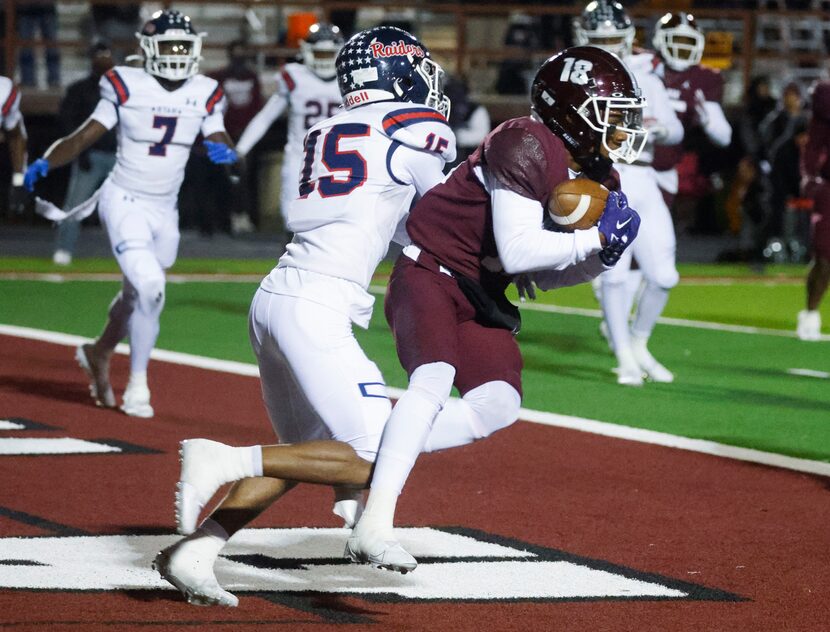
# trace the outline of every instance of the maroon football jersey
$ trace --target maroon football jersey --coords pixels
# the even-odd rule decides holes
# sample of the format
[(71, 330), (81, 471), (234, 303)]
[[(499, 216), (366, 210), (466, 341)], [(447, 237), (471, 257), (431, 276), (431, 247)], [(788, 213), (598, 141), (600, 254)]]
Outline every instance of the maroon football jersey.
[[(684, 128), (684, 132), (688, 134), (690, 129), (697, 124), (697, 118), (695, 110), (695, 92), (700, 89), (703, 93), (706, 101), (721, 102), (723, 94), (723, 79), (718, 71), (698, 65), (692, 66), (685, 70), (678, 72), (664, 65), (664, 83), (675, 110)], [(661, 171), (673, 168), (680, 160), (684, 151), (682, 143), (675, 145), (656, 145), (653, 165), (656, 170)]]
[(498, 256), (493, 229), (490, 196), (473, 171), (481, 165), (489, 175), (508, 189), (525, 197), (539, 201), (546, 208), (549, 197), (555, 186), (569, 178), (568, 165), (569, 155), (563, 143), (544, 125), (529, 117), (523, 117), (506, 121), (491, 132), (469, 158), (455, 169), (446, 181), (431, 189), (414, 207), (407, 222), (407, 230), (413, 242), (443, 265), (496, 291), (503, 290), (513, 277), (493, 268)]
[(812, 115), (808, 132), (808, 140), (802, 154), (802, 175), (810, 177), (820, 177), (825, 180), (830, 181), (830, 133), (830, 81), (822, 81), (816, 85), (813, 95)]

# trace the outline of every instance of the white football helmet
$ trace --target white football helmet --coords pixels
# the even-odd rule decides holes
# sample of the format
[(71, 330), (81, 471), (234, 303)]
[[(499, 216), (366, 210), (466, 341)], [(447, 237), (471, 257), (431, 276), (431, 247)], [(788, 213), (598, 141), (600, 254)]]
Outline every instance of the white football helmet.
[(300, 49), (304, 64), (323, 80), (332, 80), (336, 75), (336, 58), (344, 43), (344, 38), (338, 26), (326, 23), (315, 23), (310, 27), (305, 39), (300, 41)]
[(573, 26), (575, 44), (583, 46), (595, 46), (622, 57), (630, 55), (632, 51), (635, 34), (635, 28), (631, 20), (620, 3), (613, 0), (593, 0), (585, 8), (581, 15), (574, 19)]
[(654, 36), (652, 41), (653, 45), (668, 66), (675, 71), (682, 71), (701, 62), (705, 44), (705, 37), (698, 27), (693, 16), (685, 12), (669, 13), (664, 15), (656, 24)]
[(190, 18), (174, 10), (156, 11), (137, 36), (144, 55), (144, 67), (149, 74), (172, 81), (181, 81), (198, 73), (198, 66), (202, 58), (201, 54), (202, 38), (206, 33), (197, 33), (191, 23)]

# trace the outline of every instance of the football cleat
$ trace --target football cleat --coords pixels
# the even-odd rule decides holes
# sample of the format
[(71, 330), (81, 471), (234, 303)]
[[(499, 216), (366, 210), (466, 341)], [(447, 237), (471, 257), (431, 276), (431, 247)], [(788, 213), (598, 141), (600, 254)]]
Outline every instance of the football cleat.
[(53, 264), (61, 266), (69, 266), (72, 262), (72, 254), (67, 250), (61, 249), (57, 249), (53, 254)]
[(815, 341), (820, 340), (821, 336), (820, 332), (821, 328), (821, 317), (818, 310), (803, 310), (798, 313), (797, 329), (796, 332), (799, 339), (806, 341)]
[(650, 381), (661, 383), (670, 383), (674, 381), (674, 374), (654, 358), (647, 348), (647, 339), (634, 336), (631, 337), (631, 349), (637, 363)]
[(201, 510), (222, 485), (254, 475), (246, 448), (235, 448), (218, 442), (205, 439), (193, 439), (180, 442), (180, 453), (181, 472), (175, 496), (175, 517), (179, 534), (188, 535), (195, 531)]
[(238, 603), (238, 597), (220, 587), (213, 571), (212, 562), (208, 564), (201, 560), (197, 552), (192, 550), (189, 540), (185, 539), (159, 552), (152, 563), (152, 568), (159, 573), (161, 577), (179, 590), (190, 604), (202, 606), (216, 605), (230, 607), (236, 607)]
[(417, 568), (417, 560), (404, 549), (398, 541), (382, 539), (367, 529), (356, 528), (352, 533), (347, 542), (344, 555), (354, 563), (368, 564), (375, 568), (399, 572), (405, 574)]
[(109, 360), (98, 357), (92, 344), (83, 344), (77, 347), (75, 355), (76, 360), (89, 379), (89, 392), (99, 407), (116, 408), (116, 400), (109, 379)]
[(121, 410), (129, 416), (144, 418), (152, 418), (155, 412), (150, 404), (150, 392), (146, 383), (139, 381), (135, 381), (131, 378), (124, 393)]
[(643, 386), (643, 371), (634, 356), (630, 348), (623, 348), (616, 351), (618, 366), (613, 370), (617, 375), (617, 383), (621, 385), (632, 386)]

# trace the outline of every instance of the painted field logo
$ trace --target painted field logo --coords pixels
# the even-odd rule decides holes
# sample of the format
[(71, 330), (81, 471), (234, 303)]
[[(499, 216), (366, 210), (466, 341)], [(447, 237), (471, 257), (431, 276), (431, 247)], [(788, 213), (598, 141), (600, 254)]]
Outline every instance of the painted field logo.
[[(398, 530), (402, 544), (422, 562), (414, 573), (402, 575), (347, 563), (342, 554), (347, 534), (345, 529), (248, 529), (236, 534), (216, 566), (217, 577), (223, 586), (234, 593), (256, 592), (261, 596), (313, 592), (355, 595), (372, 600), (527, 600), (678, 599), (735, 601), (743, 598), (726, 592), (544, 548), (460, 528), (414, 528)], [(0, 588), (93, 591), (151, 589), (173, 589), (149, 567), (156, 552), (174, 542), (179, 536), (137, 535), (15, 538), (0, 538)]]

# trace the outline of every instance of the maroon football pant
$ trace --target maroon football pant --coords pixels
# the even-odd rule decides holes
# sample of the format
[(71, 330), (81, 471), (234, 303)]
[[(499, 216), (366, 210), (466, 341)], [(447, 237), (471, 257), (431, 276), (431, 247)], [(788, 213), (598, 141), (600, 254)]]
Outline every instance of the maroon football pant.
[(815, 205), (811, 223), (811, 237), (812, 251), (818, 258), (830, 260), (830, 185), (826, 184), (822, 184), (818, 189), (814, 197)]
[(385, 300), (385, 314), (393, 333), (400, 362), (409, 375), (421, 365), (438, 362), (448, 363), (456, 369), (455, 385), (462, 395), (483, 384), (493, 381), (505, 381), (521, 393), (522, 358), (514, 336), (505, 329), (485, 327), (475, 322), (474, 309), (451, 276), (426, 268), (402, 254), (394, 266)]

